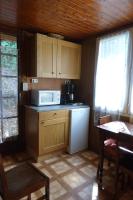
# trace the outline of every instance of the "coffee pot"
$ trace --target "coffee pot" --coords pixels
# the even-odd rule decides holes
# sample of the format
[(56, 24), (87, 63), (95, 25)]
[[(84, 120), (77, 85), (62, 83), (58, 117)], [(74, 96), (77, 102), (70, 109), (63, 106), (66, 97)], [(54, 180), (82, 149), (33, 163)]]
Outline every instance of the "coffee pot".
[(66, 104), (73, 103), (75, 99), (75, 86), (72, 82), (71, 84), (71, 80), (70, 82), (69, 80), (65, 82), (64, 91), (65, 96), (65, 100)]

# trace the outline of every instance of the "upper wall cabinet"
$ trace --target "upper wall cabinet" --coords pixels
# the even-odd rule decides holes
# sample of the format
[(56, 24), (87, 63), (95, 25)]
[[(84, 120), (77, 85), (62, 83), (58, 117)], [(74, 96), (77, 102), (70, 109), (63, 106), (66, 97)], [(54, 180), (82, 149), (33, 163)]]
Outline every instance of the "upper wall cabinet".
[(38, 34), (36, 36), (36, 69), (36, 76), (39, 77), (56, 78), (56, 71), (57, 55), (57, 40), (55, 38), (51, 38), (44, 35)]
[(81, 60), (81, 45), (76, 44), (74, 43), (61, 40), (58, 40), (58, 47), (57, 64), (57, 77), (60, 78), (78, 79), (80, 79)]
[(81, 58), (81, 45), (80, 45), (70, 42), (65, 41), (39, 34), (36, 34), (36, 72), (35, 76), (39, 77), (56, 78), (74, 79), (78, 79), (80, 78)]

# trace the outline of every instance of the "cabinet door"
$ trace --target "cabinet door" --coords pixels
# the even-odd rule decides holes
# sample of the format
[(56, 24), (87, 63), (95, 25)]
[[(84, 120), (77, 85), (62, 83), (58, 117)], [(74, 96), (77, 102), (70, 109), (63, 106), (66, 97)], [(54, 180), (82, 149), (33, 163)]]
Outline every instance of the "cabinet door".
[(37, 34), (36, 42), (37, 44), (36, 51), (37, 49), (36, 55), (37, 53), (37, 77), (41, 77), (54, 78), (56, 77), (56, 70), (57, 46), (57, 41), (56, 39), (45, 36), (46, 35)]
[(80, 77), (81, 61), (81, 45), (80, 45), (70, 42), (59, 40), (58, 41), (58, 49), (57, 66), (57, 77), (60, 78), (77, 79), (81, 78)]
[(66, 119), (60, 119), (56, 120), (51, 120), (41, 123), (43, 122), (40, 122), (39, 133), (39, 152), (40, 155), (48, 152), (52, 152), (54, 150), (58, 150), (66, 147), (68, 142), (68, 124)]

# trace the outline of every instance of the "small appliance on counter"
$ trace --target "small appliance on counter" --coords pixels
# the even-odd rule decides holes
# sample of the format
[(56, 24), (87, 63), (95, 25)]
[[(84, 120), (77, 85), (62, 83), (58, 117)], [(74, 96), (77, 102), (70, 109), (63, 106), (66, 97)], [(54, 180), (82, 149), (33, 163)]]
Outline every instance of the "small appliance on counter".
[(63, 100), (64, 102), (62, 103), (67, 104), (74, 103), (75, 99), (75, 86), (72, 82), (71, 84), (71, 81), (67, 80), (69, 81), (66, 81), (64, 86), (63, 93)]
[(31, 90), (31, 104), (34, 105), (38, 106), (51, 105), (55, 105), (60, 104), (61, 91), (57, 90)]

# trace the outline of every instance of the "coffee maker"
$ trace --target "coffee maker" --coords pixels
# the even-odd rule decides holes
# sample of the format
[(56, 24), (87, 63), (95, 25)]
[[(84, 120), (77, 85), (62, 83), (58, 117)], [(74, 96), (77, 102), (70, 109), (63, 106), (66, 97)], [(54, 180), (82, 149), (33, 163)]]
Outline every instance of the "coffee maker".
[(64, 103), (67, 104), (74, 103), (75, 97), (75, 86), (70, 80), (66, 80), (68, 81), (65, 81), (64, 90)]

